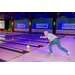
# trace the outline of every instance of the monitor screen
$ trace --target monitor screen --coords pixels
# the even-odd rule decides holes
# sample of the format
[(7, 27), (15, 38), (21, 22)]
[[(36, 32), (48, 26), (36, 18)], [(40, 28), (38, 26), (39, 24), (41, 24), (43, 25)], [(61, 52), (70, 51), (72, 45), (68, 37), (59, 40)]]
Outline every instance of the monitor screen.
[(0, 19), (0, 29), (5, 29), (5, 25), (4, 21), (1, 21)]

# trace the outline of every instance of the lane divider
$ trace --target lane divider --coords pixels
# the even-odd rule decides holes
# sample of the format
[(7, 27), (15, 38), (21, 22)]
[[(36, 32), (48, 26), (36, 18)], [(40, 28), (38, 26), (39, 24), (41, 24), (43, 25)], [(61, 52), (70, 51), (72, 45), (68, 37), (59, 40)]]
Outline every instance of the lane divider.
[(0, 46), (1, 48), (10, 49), (8, 50), (16, 51), (22, 53), (28, 53), (28, 51), (26, 51), (19, 49), (9, 47), (1, 45)]
[(20, 44), (33, 46), (38, 47), (45, 47), (43, 45), (39, 45), (33, 44), (28, 43), (18, 42), (7, 40), (0, 39), (0, 41), (8, 42), (13, 43)]
[[(39, 38), (41, 37), (38, 38), (30, 36), (26, 37), (28, 36), (22, 36), (22, 37), (29, 38), (36, 39), (34, 38), (38, 39), (49, 40), (46, 38)], [(7, 35), (7, 37), (19, 37), (21, 36), (16, 35), (12, 36), (13, 35)]]
[[(49, 43), (49, 41), (45, 41), (35, 40), (29, 39), (31, 40), (24, 38), (25, 39), (21, 38), (13, 38), (16, 39), (22, 40), (31, 41), (38, 42)], [(10, 37), (0, 36), (0, 37), (4, 38), (8, 38), (13, 39)]]

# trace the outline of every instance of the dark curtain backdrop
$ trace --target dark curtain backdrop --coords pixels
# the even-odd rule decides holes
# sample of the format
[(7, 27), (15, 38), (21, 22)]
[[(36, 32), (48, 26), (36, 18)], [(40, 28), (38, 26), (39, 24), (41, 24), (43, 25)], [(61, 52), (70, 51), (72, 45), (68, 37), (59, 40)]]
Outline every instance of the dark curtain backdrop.
[(9, 20), (5, 20), (5, 29), (8, 29), (9, 27)]

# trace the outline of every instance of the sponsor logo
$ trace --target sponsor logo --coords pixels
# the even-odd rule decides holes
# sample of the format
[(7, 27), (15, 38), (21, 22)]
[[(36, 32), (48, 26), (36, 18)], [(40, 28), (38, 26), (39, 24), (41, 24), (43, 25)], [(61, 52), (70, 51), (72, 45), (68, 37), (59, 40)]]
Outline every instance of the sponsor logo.
[(48, 24), (36, 24), (36, 28), (48, 28)]
[(75, 24), (62, 24), (62, 29), (75, 29)]
[(25, 24), (17, 24), (17, 28), (25, 28)]

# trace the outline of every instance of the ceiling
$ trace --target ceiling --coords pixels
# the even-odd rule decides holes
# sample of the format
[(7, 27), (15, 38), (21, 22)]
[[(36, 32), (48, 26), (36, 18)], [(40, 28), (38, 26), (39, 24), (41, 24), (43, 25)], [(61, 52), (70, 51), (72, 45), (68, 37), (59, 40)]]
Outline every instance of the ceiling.
[(71, 17), (75, 17), (75, 13), (73, 12), (0, 12), (0, 19), (18, 19), (29, 18), (33, 18), (31, 19), (36, 18), (41, 18), (39, 17), (43, 18), (47, 18), (55, 16), (55, 17), (62, 16)]

